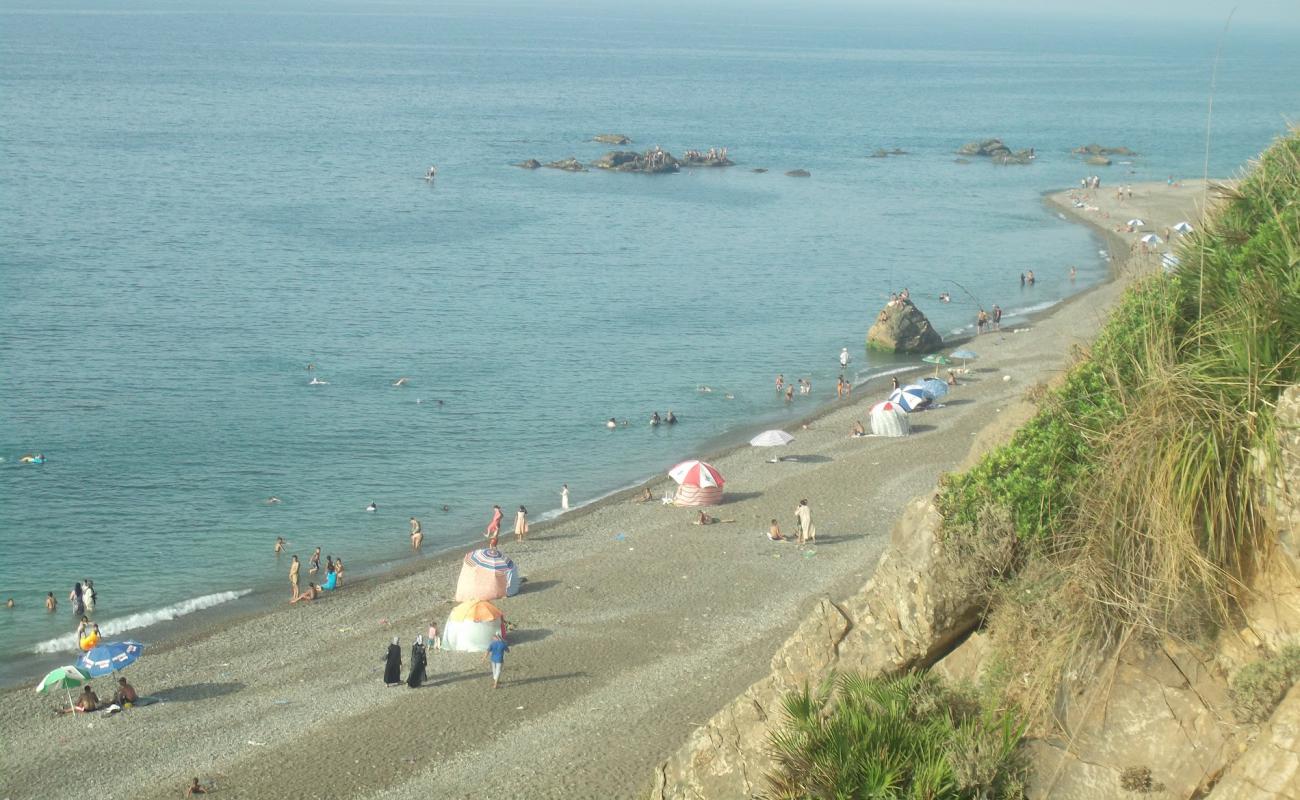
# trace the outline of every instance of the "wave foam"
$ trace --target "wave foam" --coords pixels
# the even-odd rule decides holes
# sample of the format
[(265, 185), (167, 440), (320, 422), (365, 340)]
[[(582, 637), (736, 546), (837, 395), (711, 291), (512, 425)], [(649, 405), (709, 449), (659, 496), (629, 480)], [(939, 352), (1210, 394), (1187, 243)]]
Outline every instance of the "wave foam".
[[(251, 593), (251, 588), (242, 590), (221, 592), (188, 599), (163, 608), (138, 613), (100, 623), (100, 631), (107, 637), (160, 622), (172, 620), (191, 613), (237, 599)], [(54, 653), (77, 650), (78, 646), (75, 632), (41, 642), (32, 648), (33, 653)]]

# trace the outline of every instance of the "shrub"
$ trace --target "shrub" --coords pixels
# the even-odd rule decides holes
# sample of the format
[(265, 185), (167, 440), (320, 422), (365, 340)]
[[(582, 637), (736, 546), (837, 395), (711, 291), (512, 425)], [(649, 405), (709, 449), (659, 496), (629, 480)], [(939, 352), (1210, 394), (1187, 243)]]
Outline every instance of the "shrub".
[(1017, 751), (1024, 729), (1011, 714), (981, 710), (973, 698), (948, 688), (929, 673), (914, 673), (892, 678), (870, 678), (846, 673), (814, 694), (806, 688), (784, 698), (785, 722), (770, 733), (770, 747), (777, 768), (766, 776), (772, 797), (791, 800), (809, 798), (1021, 798), (1022, 766)]
[(1240, 722), (1259, 723), (1265, 721), (1290, 688), (1300, 679), (1300, 645), (1287, 645), (1278, 653), (1242, 668), (1231, 682), (1230, 693), (1235, 715)]

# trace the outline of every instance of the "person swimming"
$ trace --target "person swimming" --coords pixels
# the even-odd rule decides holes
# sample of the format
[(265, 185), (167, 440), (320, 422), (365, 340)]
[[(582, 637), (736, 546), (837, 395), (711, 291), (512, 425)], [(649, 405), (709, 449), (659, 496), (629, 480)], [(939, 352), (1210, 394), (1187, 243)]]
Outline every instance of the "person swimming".
[(366, 512), (377, 512), (377, 507), (376, 503), (372, 501), (367, 506), (365, 509)]
[(661, 424), (662, 420), (659, 415), (657, 411), (654, 411), (649, 421), (651, 426), (657, 426)]
[(279, 497), (274, 495), (267, 498), (264, 502), (267, 505), (274, 505), (282, 503)]
[(614, 429), (618, 427), (618, 425), (615, 418), (611, 416), (605, 424), (608, 429)]
[(323, 380), (317, 377), (314, 377), (310, 380), (308, 385), (328, 385), (328, 381)]
[(431, 181), (435, 179), (437, 174), (437, 169), (435, 165), (430, 165), (424, 177), (425, 181)]
[(391, 385), (395, 387), (399, 387), (406, 386), (408, 382), (408, 377), (400, 377), (400, 378), (391, 384)]
[(674, 412), (670, 410), (666, 418), (665, 423), (671, 425), (675, 424), (679, 421), (675, 416)]

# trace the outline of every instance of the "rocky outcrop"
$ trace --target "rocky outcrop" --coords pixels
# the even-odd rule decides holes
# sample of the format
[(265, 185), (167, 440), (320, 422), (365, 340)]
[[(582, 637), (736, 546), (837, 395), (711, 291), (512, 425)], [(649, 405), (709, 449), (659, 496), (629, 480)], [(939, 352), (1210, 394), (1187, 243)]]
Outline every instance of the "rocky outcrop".
[(786, 172), (785, 175), (792, 177), (805, 178), (810, 177), (811, 173), (804, 169), (795, 169)]
[(874, 151), (867, 157), (872, 158), (887, 158), (891, 156), (897, 156), (908, 155), (907, 151), (897, 148), (891, 150), (887, 150), (882, 148)]
[(544, 167), (574, 172), (587, 171), (585, 166), (575, 158), (571, 157), (563, 159), (545, 164)]
[(531, 170), (540, 168), (542, 165), (537, 159), (529, 159), (514, 165), (518, 167)]
[(626, 146), (633, 143), (632, 139), (623, 134), (603, 133), (594, 136), (591, 141), (618, 146)]
[(890, 301), (878, 314), (867, 335), (866, 344), (869, 349), (898, 353), (930, 353), (944, 346), (942, 338), (922, 312), (909, 300), (900, 298)]
[(653, 174), (673, 173), (679, 171), (679, 161), (666, 151), (656, 149), (640, 153), (632, 151), (610, 151), (591, 163), (592, 167), (611, 171)]
[(1105, 156), (1097, 155), (1092, 155), (1085, 158), (1084, 163), (1097, 166), (1110, 166), (1112, 163), (1111, 159)]
[(680, 161), (682, 166), (697, 167), (724, 167), (735, 166), (733, 162), (727, 157), (725, 148), (711, 148), (707, 151), (691, 150), (685, 151)]
[(998, 164), (1029, 164), (1036, 158), (1033, 148), (1018, 150), (1012, 150), (998, 138), (969, 142), (957, 150), (957, 156), (981, 156), (986, 157)]
[(1248, 749), (1226, 772), (1208, 796), (1208, 800), (1258, 800), (1262, 798), (1276, 798), (1280, 800), (1300, 800), (1300, 686), (1292, 688)]
[(756, 173), (766, 173), (769, 171), (767, 168), (763, 168), (755, 168), (751, 169), (751, 172)]
[(853, 670), (879, 675), (931, 664), (977, 625), (987, 598), (952, 576), (959, 572), (942, 551), (939, 538), (940, 518), (928, 496), (911, 502), (891, 534), (891, 540), (872, 577), (857, 594), (838, 604), (823, 597), (772, 659), (770, 675), (754, 685), (692, 734), (687, 743), (655, 773), (654, 800), (695, 800), (749, 797), (766, 788), (762, 777), (770, 767), (766, 751), (769, 726), (780, 719), (782, 698), (790, 691), (817, 684), (836, 670)]
[(1134, 156), (1138, 154), (1126, 147), (1107, 147), (1093, 143), (1074, 148), (1072, 152), (1077, 155), (1092, 156), (1108, 156), (1112, 155), (1129, 156)]

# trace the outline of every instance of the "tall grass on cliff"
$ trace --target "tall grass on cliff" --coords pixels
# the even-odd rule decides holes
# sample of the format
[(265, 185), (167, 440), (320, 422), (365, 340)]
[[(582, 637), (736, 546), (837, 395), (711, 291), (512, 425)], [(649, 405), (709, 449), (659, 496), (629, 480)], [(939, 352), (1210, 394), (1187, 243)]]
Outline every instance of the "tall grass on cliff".
[[(949, 477), (941, 494), (941, 509), (953, 527), (969, 527), (989, 505), (1008, 508), (1018, 532), (1053, 569), (1034, 571), (1058, 596), (1062, 619), (1043, 628), (1057, 654), (1112, 642), (1133, 632), (1189, 637), (1201, 626), (1225, 622), (1273, 536), (1267, 504), (1275, 464), (1274, 405), (1283, 388), (1300, 379), (1300, 131), (1293, 131), (1264, 152), (1234, 188), (1219, 187), (1219, 206), (1178, 249), (1182, 266), (1174, 276), (1149, 276), (1130, 289), (1090, 349), (1045, 401), (1037, 415), (1015, 438), (965, 474)], [(1060, 667), (1071, 660), (1065, 656), (1046, 660)]]
[(828, 686), (813, 694), (806, 689), (784, 698), (785, 723), (770, 733), (770, 748), (776, 767), (767, 777), (771, 797), (786, 800), (865, 798), (932, 800), (939, 798), (1022, 798), (1022, 766), (1016, 752), (1024, 730), (1010, 714), (981, 710), (972, 697), (948, 688), (927, 672), (887, 678), (870, 678), (853, 674), (839, 675), (833, 694)]

